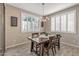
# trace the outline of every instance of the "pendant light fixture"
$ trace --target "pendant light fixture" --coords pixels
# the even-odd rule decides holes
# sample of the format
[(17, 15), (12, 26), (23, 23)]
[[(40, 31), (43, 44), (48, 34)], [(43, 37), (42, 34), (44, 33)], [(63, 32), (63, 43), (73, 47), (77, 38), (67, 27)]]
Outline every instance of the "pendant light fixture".
[(42, 21), (47, 21), (48, 19), (47, 15), (46, 17), (44, 13), (45, 7), (45, 3), (42, 3), (43, 11), (43, 16), (41, 17), (42, 19)]

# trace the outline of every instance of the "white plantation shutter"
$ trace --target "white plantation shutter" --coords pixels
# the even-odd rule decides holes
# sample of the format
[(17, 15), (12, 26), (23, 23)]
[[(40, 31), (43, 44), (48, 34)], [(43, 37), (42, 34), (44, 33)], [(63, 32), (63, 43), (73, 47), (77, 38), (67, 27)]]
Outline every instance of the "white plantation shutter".
[(31, 22), (28, 21), (28, 32), (31, 32), (32, 31)]
[[(21, 20), (22, 18), (21, 23), (21, 28), (22, 32), (39, 32), (39, 17), (25, 13), (26, 12), (22, 12), (21, 15)], [(31, 19), (28, 19), (29, 18)], [(25, 20), (26, 19), (28, 20)]]
[(70, 33), (75, 32), (75, 12), (72, 12), (68, 13), (68, 32), (72, 32)]
[(62, 14), (64, 15), (61, 15), (61, 32), (66, 32), (66, 23), (67, 19), (66, 21), (67, 17), (66, 19), (66, 14)]
[(51, 17), (51, 31), (58, 32), (65, 32), (72, 33), (76, 33), (76, 10), (74, 10), (72, 11), (58, 15)]
[(60, 16), (56, 16), (56, 31), (59, 32), (60, 32)]
[(51, 17), (51, 31), (55, 31), (55, 17)]

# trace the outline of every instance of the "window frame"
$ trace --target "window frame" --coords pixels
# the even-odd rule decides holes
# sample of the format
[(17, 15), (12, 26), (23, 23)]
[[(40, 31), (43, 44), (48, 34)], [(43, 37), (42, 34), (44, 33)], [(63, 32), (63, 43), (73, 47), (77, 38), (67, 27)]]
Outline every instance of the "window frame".
[[(53, 15), (53, 16), (51, 16), (51, 21), (52, 21), (52, 19), (53, 17), (60, 16), (60, 32), (59, 33), (72, 33), (72, 34), (75, 34), (77, 30), (76, 30), (76, 10), (72, 10), (61, 14)], [(68, 13), (72, 13), (73, 12), (75, 14), (74, 16), (74, 32), (68, 32), (68, 15), (67, 15)], [(61, 15), (66, 15), (66, 31), (65, 32), (61, 31)], [(54, 31), (51, 29), (51, 32), (58, 32), (58, 31), (56, 31), (56, 18), (55, 18), (55, 31)], [(51, 27), (52, 27), (52, 24), (51, 24)], [(52, 23), (52, 22), (51, 22)]]
[[(67, 14), (70, 13), (74, 13), (75, 14), (74, 17), (74, 32), (68, 32), (68, 26), (67, 28), (67, 32), (70, 33), (76, 33), (76, 10), (71, 10), (73, 11), (67, 12)], [(68, 25), (68, 18), (67, 19), (67, 27)], [(66, 16), (68, 17), (68, 15)]]
[[(59, 32), (66, 33), (67, 33), (67, 13), (62, 13), (64, 14), (60, 14), (60, 20), (62, 15), (66, 15), (66, 31), (59, 30), (61, 31)], [(61, 23), (60, 26), (61, 28)], [(62, 20), (61, 19), (61, 21), (62, 21)]]
[[(58, 32), (61, 32), (61, 19), (60, 15), (56, 15), (55, 18), (55, 31)], [(56, 26), (57, 25), (59, 25), (56, 23), (57, 21), (56, 17), (59, 17), (59, 21), (60, 19), (59, 23), (60, 23), (59, 26), (59, 30), (57, 31)]]
[[(21, 11), (21, 32), (26, 33), (35, 33), (40, 31), (40, 27), (39, 24), (40, 23), (39, 20), (39, 16), (33, 15), (24, 11)], [(23, 18), (23, 14), (25, 18), (25, 16), (31, 16), (38, 20), (38, 28), (39, 30), (37, 31), (38, 30), (34, 31), (32, 30), (30, 31), (29, 32), (27, 27), (27, 31), (23, 31), (22, 26), (24, 25), (22, 24)], [(28, 22), (27, 21), (27, 23), (28, 23)], [(32, 24), (32, 23), (31, 22), (31, 24)], [(27, 26), (28, 28), (28, 25)]]

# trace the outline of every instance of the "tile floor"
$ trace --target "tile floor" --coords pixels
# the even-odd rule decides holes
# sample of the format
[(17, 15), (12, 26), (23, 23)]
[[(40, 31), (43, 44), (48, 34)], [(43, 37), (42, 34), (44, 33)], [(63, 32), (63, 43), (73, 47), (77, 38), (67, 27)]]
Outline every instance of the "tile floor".
[[(35, 53), (32, 52), (31, 54), (30, 49), (30, 43), (26, 43), (28, 44), (24, 44), (16, 47), (10, 48), (7, 50), (6, 49), (5, 56), (36, 56)], [(77, 48), (69, 46), (62, 44), (61, 45), (61, 49), (59, 51), (57, 50), (56, 56), (79, 56), (79, 48)], [(52, 52), (50, 52), (50, 56), (53, 56)]]

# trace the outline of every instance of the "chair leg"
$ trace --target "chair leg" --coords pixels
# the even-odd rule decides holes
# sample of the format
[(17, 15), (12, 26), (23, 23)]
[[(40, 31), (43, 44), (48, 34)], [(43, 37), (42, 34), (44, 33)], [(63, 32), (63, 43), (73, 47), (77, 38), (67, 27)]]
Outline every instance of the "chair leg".
[(31, 53), (33, 50), (34, 42), (31, 41)]
[(47, 50), (47, 56), (49, 56), (49, 50)]
[(37, 43), (36, 45), (36, 54), (37, 52)]
[(56, 45), (54, 45), (54, 48), (56, 54)]
[(58, 43), (58, 50), (60, 50), (60, 43)]
[(60, 50), (60, 39), (58, 39), (58, 50)]
[(44, 54), (44, 50), (42, 50), (42, 57)]
[(55, 56), (54, 51), (52, 46), (52, 50), (53, 56), (54, 54)]
[(39, 54), (41, 57), (41, 46), (39, 49)]
[(41, 48), (42, 48), (41, 54), (42, 52), (42, 57), (44, 54), (44, 48), (42, 47), (44, 47), (43, 43)]

